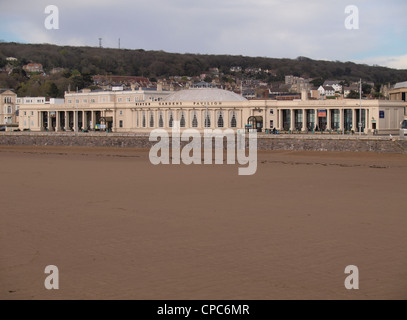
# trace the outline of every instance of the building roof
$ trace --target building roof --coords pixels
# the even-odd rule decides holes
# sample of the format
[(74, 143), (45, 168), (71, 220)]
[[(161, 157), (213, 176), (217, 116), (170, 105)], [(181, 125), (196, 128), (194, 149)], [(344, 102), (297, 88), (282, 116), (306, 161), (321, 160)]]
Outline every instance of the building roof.
[(241, 96), (233, 92), (225, 90), (214, 88), (190, 88), (192, 89), (182, 90), (171, 94), (164, 99), (166, 101), (178, 101), (182, 102), (187, 101), (209, 101), (226, 102), (245, 101), (249, 101)]
[(407, 80), (406, 82), (402, 82), (398, 83), (395, 84), (394, 89), (407, 88)]

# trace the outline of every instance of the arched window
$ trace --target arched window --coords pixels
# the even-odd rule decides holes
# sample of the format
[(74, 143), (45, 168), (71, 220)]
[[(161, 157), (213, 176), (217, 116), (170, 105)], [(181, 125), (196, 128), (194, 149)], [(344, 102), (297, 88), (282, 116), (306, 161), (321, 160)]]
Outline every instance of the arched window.
[(152, 112), (150, 112), (150, 128), (153, 128), (154, 126), (154, 113)]
[(237, 126), (237, 118), (236, 111), (231, 111), (230, 116), (230, 127), (232, 128), (236, 128)]
[(185, 114), (184, 111), (181, 111), (180, 114), (180, 126), (181, 128), (185, 128), (186, 124), (185, 118)]
[(160, 110), (159, 115), (159, 127), (162, 128), (164, 127), (163, 114)]
[(173, 118), (173, 113), (171, 110), (169, 113), (169, 127), (172, 128), (173, 126), (174, 119)]
[(144, 110), (142, 113), (142, 125), (144, 129), (146, 126), (146, 115)]
[(197, 128), (198, 126), (198, 122), (197, 113), (196, 111), (192, 111), (191, 115), (192, 121), (192, 128)]
[(224, 126), (224, 122), (223, 111), (218, 111), (217, 122), (218, 129), (219, 128), (223, 128)]
[(206, 112), (205, 110), (205, 121), (204, 121), (205, 123), (204, 124), (205, 128), (210, 128), (211, 126), (211, 113), (210, 111)]

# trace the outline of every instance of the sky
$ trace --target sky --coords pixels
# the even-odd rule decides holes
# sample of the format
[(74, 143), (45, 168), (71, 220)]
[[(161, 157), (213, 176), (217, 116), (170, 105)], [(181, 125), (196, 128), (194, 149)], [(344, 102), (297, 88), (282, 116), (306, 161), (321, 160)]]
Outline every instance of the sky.
[[(407, 0), (257, 0), (67, 0), (0, 0), (0, 40), (8, 42), (35, 43), (48, 43), (60, 45), (87, 46), (98, 46), (101, 37), (103, 47), (117, 48), (120, 40), (121, 48), (132, 49), (157, 50), (180, 53), (223, 54), (277, 58), (293, 58), (303, 56), (318, 60), (346, 61), (385, 66), (400, 69), (407, 69)], [(58, 29), (46, 29), (45, 20), (52, 14), (58, 17)], [(45, 13), (45, 8), (49, 5), (57, 6), (59, 12)], [(346, 19), (354, 28), (358, 19), (359, 24), (357, 29), (350, 29), (345, 26)], [(345, 14), (345, 8), (351, 5), (358, 9)]]

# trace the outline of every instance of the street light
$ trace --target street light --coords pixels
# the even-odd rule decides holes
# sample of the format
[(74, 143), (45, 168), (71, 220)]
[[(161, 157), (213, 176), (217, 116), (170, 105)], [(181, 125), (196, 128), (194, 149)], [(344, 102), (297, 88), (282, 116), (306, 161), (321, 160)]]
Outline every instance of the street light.
[(359, 123), (359, 136), (361, 136), (362, 132), (362, 79), (360, 79), (360, 113), (359, 118), (360, 116)]

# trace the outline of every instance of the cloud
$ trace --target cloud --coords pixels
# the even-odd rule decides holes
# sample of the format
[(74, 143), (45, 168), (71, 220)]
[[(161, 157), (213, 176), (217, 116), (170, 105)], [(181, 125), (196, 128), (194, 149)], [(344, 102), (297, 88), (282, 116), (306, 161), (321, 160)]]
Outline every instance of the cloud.
[(357, 60), (354, 62), (361, 63), (371, 65), (375, 65), (393, 68), (396, 69), (400, 69), (407, 70), (407, 54), (402, 56), (380, 57), (369, 58), (367, 59), (361, 60)]
[(108, 47), (117, 47), (119, 37), (123, 47), (131, 49), (162, 50), (181, 53), (224, 54), (294, 58), (298, 56), (306, 56), (316, 59), (326, 58), (332, 60), (353, 61), (358, 60), (402, 66), (404, 61), (401, 57), (407, 53), (407, 21), (404, 14), (407, 10), (407, 2), (403, 0), (376, 1), (368, 0), (353, 0), (351, 4), (358, 5), (360, 16), (360, 30), (345, 30), (344, 22), (346, 17), (345, 7), (351, 3), (341, 0), (259, 0), (255, 1), (239, 0), (209, 0), (201, 1), (179, 0), (138, 0), (134, 1), (82, 0), (53, 0), (53, 4), (59, 6), (60, 18), (60, 30), (45, 30), (44, 25), (44, 9), (50, 2), (46, 0), (27, 1), (15, 0), (0, 3), (0, 21), (6, 20), (10, 23), (2, 23), (2, 34), (14, 35), (20, 41), (35, 43), (47, 42), (62, 45), (82, 45), (97, 46), (99, 37), (103, 38), (103, 46)]

